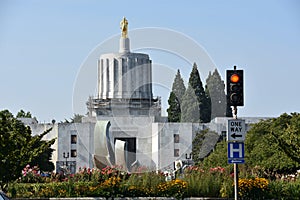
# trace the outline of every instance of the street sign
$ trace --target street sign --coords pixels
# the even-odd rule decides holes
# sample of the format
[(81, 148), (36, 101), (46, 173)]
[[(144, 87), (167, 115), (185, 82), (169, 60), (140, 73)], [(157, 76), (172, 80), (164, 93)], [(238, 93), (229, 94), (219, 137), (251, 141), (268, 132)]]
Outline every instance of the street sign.
[(227, 136), (227, 141), (231, 142), (232, 141), (238, 141), (243, 142), (245, 139), (246, 130), (245, 125), (245, 120), (234, 119), (230, 119), (228, 120), (227, 129), (228, 127)]
[(242, 164), (245, 163), (244, 156), (244, 143), (240, 142), (229, 142), (228, 145), (228, 163), (230, 164), (234, 163), (238, 164)]

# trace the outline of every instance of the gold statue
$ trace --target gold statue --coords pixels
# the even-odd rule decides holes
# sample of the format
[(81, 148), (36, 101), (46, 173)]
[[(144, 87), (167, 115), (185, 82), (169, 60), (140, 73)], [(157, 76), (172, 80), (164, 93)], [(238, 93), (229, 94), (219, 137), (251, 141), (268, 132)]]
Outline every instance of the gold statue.
[(122, 31), (122, 36), (123, 38), (127, 38), (128, 36), (128, 22), (126, 18), (124, 16), (122, 20), (120, 23), (120, 27)]

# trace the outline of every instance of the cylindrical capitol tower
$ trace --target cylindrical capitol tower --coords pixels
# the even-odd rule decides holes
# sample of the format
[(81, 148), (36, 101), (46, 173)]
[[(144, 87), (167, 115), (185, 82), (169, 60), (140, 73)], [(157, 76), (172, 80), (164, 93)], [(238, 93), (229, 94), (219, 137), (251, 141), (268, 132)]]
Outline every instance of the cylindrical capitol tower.
[(129, 53), (107, 54), (101, 55), (98, 61), (98, 98), (104, 99), (123, 98), (121, 99), (140, 98), (152, 99), (152, 72), (151, 61), (147, 54), (132, 53), (128, 52)]
[(116, 115), (132, 114), (137, 115), (160, 115), (160, 101), (157, 99), (153, 99), (152, 88), (152, 62), (147, 54), (135, 53), (130, 52), (130, 41), (128, 37), (127, 29), (128, 23), (126, 19), (124, 18), (121, 23), (122, 34), (120, 39), (119, 52), (106, 54), (101, 55), (98, 60), (98, 87), (97, 98), (93, 100), (90, 99), (88, 103), (88, 109), (96, 111), (97, 115), (112, 115), (112, 111)]
[(130, 53), (130, 41), (126, 34), (123, 32), (120, 41), (119, 53), (115, 53), (105, 54), (101, 55), (98, 61), (98, 98), (105, 99), (115, 99), (113, 98), (128, 99), (136, 98), (143, 99), (153, 99), (152, 90), (152, 65), (148, 55), (139, 53)]

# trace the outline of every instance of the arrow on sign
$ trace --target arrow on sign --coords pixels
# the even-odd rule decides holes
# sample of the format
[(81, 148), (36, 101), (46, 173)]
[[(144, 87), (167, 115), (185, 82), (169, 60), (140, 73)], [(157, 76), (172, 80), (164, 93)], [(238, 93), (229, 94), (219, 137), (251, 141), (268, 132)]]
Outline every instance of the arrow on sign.
[(235, 133), (234, 133), (230, 135), (232, 136), (231, 137), (235, 139), (235, 138), (242, 137), (242, 135), (239, 135)]

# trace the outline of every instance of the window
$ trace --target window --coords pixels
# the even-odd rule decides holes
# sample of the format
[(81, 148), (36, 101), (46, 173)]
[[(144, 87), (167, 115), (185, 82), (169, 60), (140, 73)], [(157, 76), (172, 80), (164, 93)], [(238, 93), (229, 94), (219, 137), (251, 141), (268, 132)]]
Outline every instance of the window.
[(179, 143), (179, 134), (174, 134), (174, 143)]
[(174, 149), (174, 157), (179, 157), (179, 149)]
[(71, 135), (71, 144), (77, 144), (77, 135)]
[(71, 150), (71, 157), (77, 157), (77, 150)]

